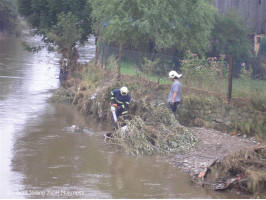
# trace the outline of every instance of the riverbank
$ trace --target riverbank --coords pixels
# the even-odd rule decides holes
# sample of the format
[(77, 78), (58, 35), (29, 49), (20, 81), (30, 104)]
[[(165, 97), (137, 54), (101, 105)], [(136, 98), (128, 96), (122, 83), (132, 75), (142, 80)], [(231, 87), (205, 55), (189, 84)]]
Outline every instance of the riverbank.
[(172, 163), (181, 168), (182, 168), (193, 177), (197, 176), (201, 172), (205, 171), (207, 167), (211, 166), (215, 161), (221, 159), (226, 155), (235, 153), (241, 150), (246, 150), (261, 144), (254, 138), (246, 138), (233, 135), (230, 135), (227, 133), (203, 127), (194, 127), (190, 128), (195, 134), (198, 139), (199, 139), (199, 143), (190, 151), (183, 154), (178, 154), (172, 159)]
[[(256, 181), (258, 182), (253, 184), (251, 174), (248, 174), (248, 170), (259, 171), (265, 174), (265, 157), (266, 145), (264, 141), (262, 144), (253, 137), (249, 138), (230, 134), (213, 129), (202, 127), (193, 127), (191, 129), (199, 140), (199, 142), (191, 151), (176, 154), (173, 158), (169, 159), (169, 163), (174, 165), (191, 175), (193, 181), (203, 186), (211, 188), (218, 191), (234, 189), (232, 190), (237, 193), (241, 192), (241, 193), (258, 197), (265, 197), (264, 190), (264, 182), (265, 178)], [(255, 161), (252, 157), (238, 158), (237, 156), (241, 151), (247, 156), (251, 150), (262, 148), (262, 152), (260, 153), (262, 157), (263, 166), (257, 166)], [(226, 162), (229, 162), (231, 166), (228, 168), (221, 168), (220, 166)], [(242, 163), (242, 168), (236, 168), (235, 163), (236, 161)], [(230, 160), (225, 160), (226, 156), (231, 156)], [(250, 162), (250, 166), (245, 166), (245, 162)], [(232, 180), (236, 181), (234, 183), (228, 182)], [(258, 181), (262, 188), (259, 188)], [(240, 174), (242, 178), (239, 178)]]
[[(128, 87), (133, 98), (131, 105), (130, 113), (134, 116), (139, 116), (147, 123), (153, 123), (150, 116), (154, 116), (154, 110), (164, 103), (165, 99), (163, 94), (170, 89), (165, 86), (162, 87), (152, 82), (143, 80), (141, 77), (122, 76), (120, 81), (115, 81), (115, 73), (103, 70), (98, 66), (94, 67), (92, 63), (82, 71), (74, 73), (70, 79), (65, 82), (65, 90), (58, 91), (54, 96), (54, 101), (61, 100), (77, 105), (78, 110), (87, 117), (100, 121), (112, 122), (112, 117), (109, 109), (109, 94), (112, 89), (119, 88), (123, 85)], [(188, 128), (180, 125), (181, 129), (177, 134), (186, 135), (183, 133), (193, 133), (189, 142), (191, 148), (181, 150), (176, 143), (169, 145), (169, 141), (176, 141), (170, 138), (166, 143), (170, 146), (166, 147), (173, 152), (169, 155), (172, 157), (169, 162), (189, 173), (195, 181), (217, 189), (217, 180), (223, 178), (225, 182), (230, 177), (243, 173), (243, 171), (237, 171), (231, 174), (229, 171), (223, 175), (218, 173), (217, 178), (213, 180), (213, 184), (207, 183), (207, 179), (210, 174), (211, 167), (222, 161), (225, 156), (234, 154), (242, 150), (248, 151), (252, 148), (260, 146), (265, 150), (265, 143), (260, 144), (254, 137), (248, 137), (240, 136), (202, 127), (200, 128)], [(251, 190), (249, 189), (248, 174), (245, 174), (240, 180), (242, 184), (246, 180), (245, 184), (247, 189), (242, 192), (251, 193), (258, 195), (262, 195), (259, 188)], [(156, 130), (147, 130), (153, 139), (151, 143), (155, 144), (160, 135), (158, 135), (161, 130), (157, 127), (158, 123), (149, 125)], [(169, 123), (167, 118), (164, 128), (171, 132)], [(139, 151), (145, 152), (145, 148), (142, 147), (137, 150)], [(138, 131), (143, 132), (147, 126), (142, 129), (135, 129)], [(148, 152), (156, 153), (157, 148)], [(152, 148), (157, 145), (149, 145), (149, 149)], [(236, 188), (231, 185), (227, 189)], [(263, 173), (265, 169), (260, 167)], [(266, 182), (262, 182), (264, 188)], [(121, 135), (117, 138), (121, 140)], [(266, 160), (261, 161), (265, 163)], [(169, 114), (167, 112), (165, 116)]]

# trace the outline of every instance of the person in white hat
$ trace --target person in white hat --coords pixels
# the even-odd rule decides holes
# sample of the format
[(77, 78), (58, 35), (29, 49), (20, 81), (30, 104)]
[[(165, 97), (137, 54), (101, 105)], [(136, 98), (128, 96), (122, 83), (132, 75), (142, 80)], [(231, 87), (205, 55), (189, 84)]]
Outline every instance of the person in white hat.
[(182, 89), (181, 84), (179, 80), (182, 76), (182, 74), (179, 74), (175, 71), (170, 71), (169, 74), (169, 78), (172, 79), (173, 83), (171, 87), (170, 92), (168, 98), (168, 108), (169, 108), (174, 112), (176, 112), (177, 107), (181, 100), (181, 95)]

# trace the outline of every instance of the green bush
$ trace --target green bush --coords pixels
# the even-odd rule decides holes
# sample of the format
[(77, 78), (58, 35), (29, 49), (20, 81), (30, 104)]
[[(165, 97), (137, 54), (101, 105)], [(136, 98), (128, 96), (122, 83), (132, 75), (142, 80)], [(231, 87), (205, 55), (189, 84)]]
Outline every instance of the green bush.
[(221, 89), (221, 80), (225, 77), (227, 73), (227, 69), (224, 60), (225, 56), (220, 54), (220, 58), (214, 57), (210, 57), (206, 59), (204, 58), (199, 58), (198, 54), (194, 54), (190, 51), (187, 51), (186, 58), (187, 59), (181, 60), (181, 61), (183, 77), (183, 80), (186, 86), (193, 87), (202, 88), (206, 86), (206, 82), (208, 85), (208, 90), (213, 90), (217, 91), (217, 89)]

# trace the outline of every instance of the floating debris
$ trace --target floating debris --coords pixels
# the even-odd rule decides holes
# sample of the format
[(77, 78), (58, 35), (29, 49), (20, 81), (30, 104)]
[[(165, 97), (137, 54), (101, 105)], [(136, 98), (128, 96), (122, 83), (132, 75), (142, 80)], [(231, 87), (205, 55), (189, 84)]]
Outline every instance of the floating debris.
[(73, 125), (68, 128), (72, 133), (81, 133), (83, 130), (83, 128), (77, 125)]

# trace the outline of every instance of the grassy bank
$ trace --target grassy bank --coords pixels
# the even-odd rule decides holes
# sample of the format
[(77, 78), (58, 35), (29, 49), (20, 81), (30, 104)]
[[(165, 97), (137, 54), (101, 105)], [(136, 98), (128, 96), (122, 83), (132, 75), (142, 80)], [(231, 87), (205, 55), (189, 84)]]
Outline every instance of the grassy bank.
[[(257, 105), (261, 104), (265, 104), (266, 100), (266, 81), (240, 78), (233, 78), (232, 99), (241, 99), (244, 101), (248, 101)], [(228, 85), (227, 87), (228, 80), (225, 78), (219, 80), (215, 79), (191, 79), (187, 80), (187, 77), (184, 76), (181, 80), (183, 87), (193, 88), (199, 91), (202, 90), (204, 95), (204, 91), (208, 91), (218, 95), (218, 96), (222, 96), (226, 97), (227, 93)], [(148, 74), (143, 72), (137, 67), (132, 64), (124, 61), (121, 65), (121, 73), (127, 75), (133, 76), (138, 75), (142, 77), (147, 80), (154, 81), (156, 84), (158, 81), (158, 76), (154, 75), (146, 75)], [(107, 63), (106, 68), (112, 71), (116, 71), (116, 65), (114, 60), (111, 62)], [(167, 78), (167, 72), (164, 76), (160, 77), (160, 84), (172, 84)], [(266, 105), (263, 105), (266, 110)]]
[[(123, 71), (121, 80), (116, 80), (116, 73), (110, 69), (105, 70), (99, 66), (95, 66), (92, 62), (82, 70), (74, 72), (69, 80), (64, 83), (65, 89), (60, 88), (50, 100), (55, 101), (71, 103), (76, 105), (78, 110), (87, 117), (101, 121), (112, 122), (112, 116), (110, 110), (109, 98), (111, 90), (124, 86), (128, 87), (131, 95), (133, 98), (130, 108), (130, 116), (127, 122), (128, 128), (126, 132), (120, 126), (114, 133), (113, 138), (109, 140), (115, 145), (122, 148), (128, 153), (134, 155), (141, 155), (162, 154), (173, 155), (181, 152), (186, 154), (200, 142), (191, 130), (179, 123), (179, 116), (175, 115), (164, 105), (170, 85), (164, 84), (158, 85), (156, 80), (154, 81), (146, 75), (140, 75), (140, 73), (133, 74), (133, 71), (126, 73), (127, 66), (122, 65)], [(185, 89), (183, 97), (184, 105), (186, 104), (188, 113), (186, 120), (195, 120), (200, 121), (200, 119), (189, 116), (194, 114), (190, 110), (202, 112), (198, 109), (200, 104), (207, 107), (206, 111), (202, 114), (208, 114), (219, 105), (223, 105), (223, 100), (211, 95), (213, 92), (205, 91), (204, 95), (198, 95), (199, 89)], [(258, 183), (265, 182), (265, 177), (260, 174), (256, 174), (252, 176), (244, 175), (251, 178), (246, 183), (245, 190), (254, 194), (261, 191), (261, 187), (257, 187)], [(248, 173), (250, 168), (246, 171), (241, 171), (237, 169), (239, 172)], [(221, 123), (222, 115), (220, 119), (216, 119), (218, 123)], [(266, 159), (263, 153), (259, 158)], [(252, 165), (256, 165), (256, 162), (250, 161)], [(257, 170), (264, 173), (263, 168)], [(224, 172), (217, 166), (219, 172)], [(238, 159), (241, 163), (242, 155)], [(235, 117), (235, 112), (230, 114)], [(203, 124), (207, 124), (208, 118)], [(111, 131), (112, 126), (108, 123)], [(228, 170), (224, 173), (231, 173)], [(247, 125), (243, 123), (243, 128)], [(258, 175), (258, 179), (253, 178)], [(216, 146), (216, 142), (212, 145)], [(233, 155), (232, 159), (236, 158)]]
[(77, 78), (72, 78), (66, 81), (67, 88), (64, 93), (62, 90), (58, 90), (50, 100), (58, 100), (62, 102), (69, 102), (77, 105), (78, 110), (85, 115), (92, 118), (112, 122), (112, 117), (109, 104), (110, 100), (110, 92), (114, 89), (120, 88), (122, 86), (128, 87), (133, 100), (130, 107), (130, 115), (127, 122), (128, 126), (128, 130), (125, 133), (121, 128), (117, 129), (113, 135), (112, 143), (124, 148), (127, 153), (135, 155), (168, 154), (175, 153), (179, 151), (186, 151), (193, 147), (196, 144), (197, 140), (193, 135), (193, 133), (179, 123), (175, 115), (164, 105), (160, 105), (156, 98), (154, 98), (157, 94), (153, 92), (160, 90), (157, 84), (151, 81), (148, 81), (137, 75), (133, 76), (123, 75), (120, 81), (115, 80), (116, 74), (111, 71), (101, 69), (101, 68), (90, 65), (83, 70), (83, 71), (71, 75)]
[[(265, 113), (266, 109), (265, 92), (262, 92), (263, 88), (266, 87), (265, 83), (261, 81), (250, 80), (236, 79), (234, 82), (237, 89), (232, 91), (238, 92), (238, 98), (233, 98), (229, 105), (224, 94), (222, 96), (219, 92), (209, 90), (208, 87), (197, 88), (190, 84), (188, 88), (186, 84), (186, 79), (181, 79), (183, 86), (182, 104), (180, 106), (180, 119), (184, 124), (209, 127), (224, 131), (232, 132), (236, 131), (239, 134), (250, 136), (257, 136), (260, 138), (266, 138), (265, 123)], [(131, 92), (132, 97), (139, 102), (146, 98), (161, 103), (165, 103), (171, 82), (169, 79), (165, 79), (165, 83), (158, 85), (156, 76), (149, 76), (141, 72), (137, 68), (133, 71), (131, 65), (127, 63), (123, 63), (121, 67), (122, 79), (119, 83), (116, 79), (116, 74), (115, 70), (116, 66), (115, 62), (111, 62), (106, 66), (106, 70), (98, 66), (95, 67), (93, 62), (82, 71), (77, 71), (72, 74), (72, 78), (68, 80), (66, 84), (69, 91), (65, 92), (60, 90), (53, 96), (54, 101), (69, 102), (74, 104), (78, 104), (80, 99), (90, 98), (99, 91), (101, 87), (109, 87), (109, 92), (112, 89), (121, 87), (123, 85), (127, 86)], [(136, 108), (137, 104), (133, 102), (132, 114), (140, 114)], [(215, 99), (215, 105), (208, 105)], [(106, 114), (102, 114), (104, 118), (111, 117)], [(108, 102), (108, 94), (103, 98)], [(107, 108), (100, 112), (105, 113)], [(254, 94), (248, 98), (253, 100), (247, 98), (250, 94)], [(100, 104), (106, 104), (104, 101)]]

